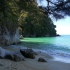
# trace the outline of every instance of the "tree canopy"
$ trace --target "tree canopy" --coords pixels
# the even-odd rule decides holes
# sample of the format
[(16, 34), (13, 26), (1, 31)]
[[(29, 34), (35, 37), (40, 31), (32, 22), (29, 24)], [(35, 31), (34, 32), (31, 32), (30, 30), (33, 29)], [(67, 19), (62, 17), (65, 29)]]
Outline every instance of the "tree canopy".
[[(40, 6), (40, 10), (41, 8), (46, 15), (51, 15), (57, 19), (60, 19), (65, 17), (66, 16), (70, 16), (70, 0), (46, 0), (47, 4), (45, 7)], [(44, 0), (39, 0), (39, 2), (42, 2)]]
[[(43, 36), (48, 36), (46, 35), (51, 36), (56, 36), (56, 33), (55, 26), (50, 18), (46, 15), (40, 10), (39, 9), (37, 6), (38, 5), (34, 2), (33, 1), (31, 5), (31, 3), (27, 3), (27, 5), (25, 1), (22, 6), (23, 8), (21, 11), (20, 16), (18, 20), (19, 20), (19, 24), (23, 31), (24, 32), (22, 32), (24, 36), (36, 36), (34, 37), (40, 36), (38, 37)], [(25, 8), (24, 6), (25, 4)]]
[(0, 0), (0, 31), (1, 33), (0, 34), (3, 34), (1, 35), (6, 34), (5, 29), (9, 30), (11, 35), (13, 34), (15, 30), (18, 25), (18, 23), (17, 19), (18, 19), (16, 14), (17, 12), (17, 10), (15, 2), (12, 0), (8, 1), (10, 0)]
[[(11, 42), (11, 40), (13, 44), (15, 40), (16, 43), (17, 39), (19, 42), (19, 40), (18, 36), (19, 38), (18, 32), (19, 34), (18, 30), (18, 26), (19, 27), (23, 28), (20, 30), (24, 31), (22, 33), (25, 35), (29, 35), (27, 36), (31, 35), (34, 36), (32, 35), (39, 36), (43, 36), (48, 35), (52, 36), (56, 35), (56, 32), (55, 27), (56, 27), (53, 23), (53, 22), (49, 16), (50, 15), (54, 16), (56, 19), (60, 19), (67, 15), (70, 16), (70, 0), (46, 0), (47, 5), (45, 7), (43, 6), (38, 6), (37, 4), (37, 0), (0, 0), (0, 44), (3, 38), (6, 39), (6, 42)], [(38, 1), (42, 3), (43, 0), (40, 0)]]

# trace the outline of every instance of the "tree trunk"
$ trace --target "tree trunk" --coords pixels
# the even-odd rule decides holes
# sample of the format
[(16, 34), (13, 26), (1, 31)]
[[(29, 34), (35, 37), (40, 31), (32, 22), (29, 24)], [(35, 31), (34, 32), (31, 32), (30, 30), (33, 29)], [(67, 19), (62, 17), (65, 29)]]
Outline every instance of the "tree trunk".
[(0, 35), (0, 44), (7, 45), (14, 44), (18, 44), (16, 43), (20, 42), (20, 37), (18, 28), (17, 27), (14, 34), (13, 32), (12, 36), (9, 31), (8, 32), (7, 28), (3, 29), (5, 30), (3, 34), (4, 35)]

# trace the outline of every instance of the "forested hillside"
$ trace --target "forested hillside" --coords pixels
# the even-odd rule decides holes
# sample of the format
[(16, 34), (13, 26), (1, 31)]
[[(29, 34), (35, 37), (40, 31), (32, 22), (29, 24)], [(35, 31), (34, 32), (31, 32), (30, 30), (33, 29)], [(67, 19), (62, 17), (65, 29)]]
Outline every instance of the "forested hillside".
[(20, 13), (20, 16), (18, 20), (19, 20), (19, 24), (22, 29), (22, 35), (25, 36), (32, 36), (36, 37), (45, 36), (56, 36), (56, 32), (55, 27), (57, 26), (55, 26), (50, 18), (42, 12), (43, 11), (38, 8), (36, 3), (34, 2), (30, 3), (29, 1), (28, 3), (24, 2), (22, 6), (21, 5), (22, 9)]
[[(6, 44), (4, 45), (14, 44), (18, 43), (20, 40), (20, 35), (22, 34), (24, 36), (29, 37), (27, 36), (31, 37), (29, 36), (34, 37), (49, 36), (56, 36), (56, 32), (55, 27), (56, 27), (53, 23), (51, 19), (50, 17), (49, 19), (49, 15), (52, 15), (52, 13), (55, 18), (61, 18), (65, 16), (66, 15), (70, 15), (69, 10), (70, 12), (70, 3), (69, 5), (70, 1), (68, 0), (57, 0), (57, 3), (56, 1), (52, 2), (52, 0), (46, 0), (47, 4), (46, 8), (40, 7), (38, 7), (36, 0), (0, 0), (0, 44)], [(19, 27), (20, 29), (20, 34), (19, 31)], [(60, 13), (64, 12), (63, 13), (63, 14)]]

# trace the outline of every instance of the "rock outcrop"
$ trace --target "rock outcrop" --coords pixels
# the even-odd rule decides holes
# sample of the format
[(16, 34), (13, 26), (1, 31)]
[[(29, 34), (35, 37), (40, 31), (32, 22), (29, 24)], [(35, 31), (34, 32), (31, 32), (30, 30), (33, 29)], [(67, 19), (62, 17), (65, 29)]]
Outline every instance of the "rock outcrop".
[(19, 52), (14, 52), (6, 50), (0, 47), (0, 58), (3, 59), (9, 59), (15, 61), (20, 61), (25, 59), (24, 55), (23, 57), (22, 54)]
[(25, 57), (27, 58), (31, 58), (34, 59), (35, 57), (35, 52), (31, 49), (20, 49), (21, 54)]
[(15, 52), (14, 55), (14, 61), (20, 61), (25, 60), (25, 57), (19, 52)]

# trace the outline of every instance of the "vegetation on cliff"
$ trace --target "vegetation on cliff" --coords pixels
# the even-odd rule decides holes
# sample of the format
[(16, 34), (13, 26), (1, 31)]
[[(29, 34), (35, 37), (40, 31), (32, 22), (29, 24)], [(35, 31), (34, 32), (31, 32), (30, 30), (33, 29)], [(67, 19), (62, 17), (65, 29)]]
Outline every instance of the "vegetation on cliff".
[[(21, 32), (22, 35), (27, 36), (47, 36), (45, 35), (50, 36), (55, 36), (56, 34), (55, 26), (52, 21), (50, 17), (49, 19), (49, 15), (53, 15), (57, 20), (59, 18), (60, 19), (64, 17), (66, 15), (70, 15), (70, 1), (68, 0), (60, 0), (54, 1), (50, 0), (46, 0), (47, 4), (47, 6), (45, 7), (37, 6), (37, 4), (36, 0), (0, 0), (0, 44), (6, 44), (4, 45), (8, 44), (7, 45), (11, 44), (15, 43), (14, 44), (19, 42), (20, 40), (19, 30), (18, 27), (20, 27), (22, 31)], [(39, 0), (41, 1), (43, 0)]]
[[(40, 10), (37, 6), (35, 2), (34, 2), (31, 4), (30, 2), (26, 4), (26, 2), (24, 2), (22, 6), (23, 10), (22, 8), (20, 16), (18, 20), (19, 20), (19, 24), (22, 29), (22, 35), (25, 36), (31, 36), (32, 38), (32, 36), (36, 37), (47, 36), (56, 36), (56, 32), (55, 27), (56, 27), (53, 23), (51, 19)], [(24, 7), (24, 5), (25, 5), (25, 6)]]

